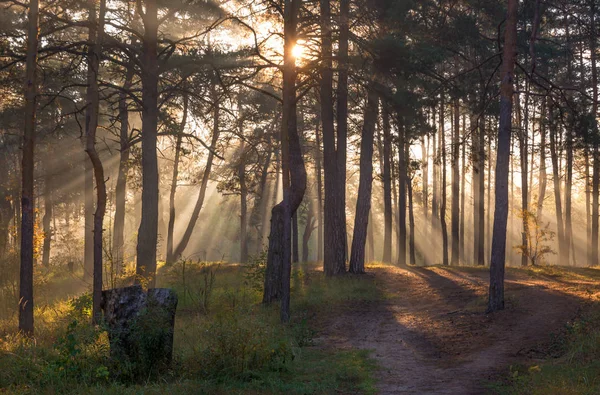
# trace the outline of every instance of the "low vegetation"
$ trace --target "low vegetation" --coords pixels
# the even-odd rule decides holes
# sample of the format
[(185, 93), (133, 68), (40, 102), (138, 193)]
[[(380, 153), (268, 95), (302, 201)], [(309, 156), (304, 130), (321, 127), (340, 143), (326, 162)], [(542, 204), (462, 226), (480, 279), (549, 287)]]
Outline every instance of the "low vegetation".
[[(600, 295), (596, 291), (597, 285), (600, 278), (600, 270), (589, 268), (563, 268), (550, 266), (524, 269), (532, 275), (553, 278), (564, 281), (571, 281), (576, 285), (580, 292), (588, 297), (589, 301), (578, 318), (566, 324), (562, 333), (556, 334), (554, 342), (545, 348), (546, 359), (540, 363), (521, 364), (510, 366), (502, 379), (489, 385), (492, 392), (499, 395), (528, 394), (538, 395), (547, 394), (572, 394), (583, 395), (600, 393)], [(597, 284), (592, 288), (589, 284)]]
[[(351, 299), (374, 299), (381, 298), (373, 279), (347, 276), (326, 283), (322, 273), (307, 264), (294, 269), (292, 284), (294, 317), (290, 325), (281, 326), (276, 306), (266, 307), (260, 304), (262, 260), (258, 259), (248, 266), (214, 263), (182, 261), (159, 269), (159, 286), (173, 287), (179, 296), (174, 349), (174, 363), (170, 370), (148, 377), (135, 376), (136, 367), (122, 365), (110, 359), (108, 338), (103, 327), (90, 327), (91, 297), (87, 293), (41, 301), (36, 308), (36, 338), (31, 340), (14, 335), (16, 315), (3, 321), (0, 330), (4, 334), (0, 341), (0, 387), (17, 394), (42, 393), (219, 393), (286, 393), (299, 394), (348, 392), (355, 393), (374, 393), (374, 386), (371, 374), (375, 367), (367, 351), (326, 349), (316, 339), (315, 324), (324, 315)], [(68, 282), (69, 274), (48, 273), (48, 281), (37, 289), (53, 287), (54, 282)]]

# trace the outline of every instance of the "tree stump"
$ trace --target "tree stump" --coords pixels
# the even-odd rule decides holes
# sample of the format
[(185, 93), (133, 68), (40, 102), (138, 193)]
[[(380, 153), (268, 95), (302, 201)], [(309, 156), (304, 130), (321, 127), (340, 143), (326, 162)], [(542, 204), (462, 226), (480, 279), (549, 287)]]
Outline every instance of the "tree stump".
[(111, 357), (118, 365), (116, 371), (120, 374), (128, 373), (136, 377), (146, 377), (157, 369), (169, 367), (172, 359), (174, 324), (176, 309), (178, 301), (176, 293), (172, 290), (161, 288), (151, 289), (145, 292), (140, 285), (103, 291), (102, 308), (108, 329)]

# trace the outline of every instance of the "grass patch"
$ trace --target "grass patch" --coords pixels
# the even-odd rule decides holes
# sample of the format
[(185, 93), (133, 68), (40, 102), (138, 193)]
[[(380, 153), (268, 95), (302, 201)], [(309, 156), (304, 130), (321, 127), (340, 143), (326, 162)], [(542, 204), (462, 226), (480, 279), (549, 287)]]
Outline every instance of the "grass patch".
[[(254, 394), (375, 393), (372, 376), (375, 366), (367, 351), (351, 350), (327, 350), (313, 345), (314, 323), (333, 309), (342, 309), (357, 301), (377, 300), (383, 298), (372, 277), (350, 275), (328, 280), (313, 264), (294, 267), (292, 279), (292, 321), (287, 325), (280, 325), (278, 306), (261, 306), (260, 265), (243, 266), (218, 263), (182, 262), (169, 266), (160, 266), (157, 286), (174, 288), (180, 297), (175, 325), (174, 360), (172, 368), (154, 377), (134, 378), (116, 374), (116, 365), (110, 358), (106, 331), (88, 326), (90, 297), (86, 296), (57, 299), (35, 310), (36, 339), (30, 340), (11, 334), (16, 326), (16, 316), (0, 323), (0, 378), (0, 388), (16, 394), (58, 393), (121, 394), (185, 394), (189, 393), (226, 394)], [(48, 287), (54, 287), (50, 276)]]
[(505, 377), (501, 380), (490, 384), (490, 389), (493, 393), (502, 395), (523, 394), (575, 394), (580, 395), (600, 393), (600, 304), (596, 303), (576, 321), (567, 325), (565, 333), (557, 337), (554, 343), (550, 348), (549, 353), (561, 356), (538, 365), (524, 366), (526, 365), (511, 366)]

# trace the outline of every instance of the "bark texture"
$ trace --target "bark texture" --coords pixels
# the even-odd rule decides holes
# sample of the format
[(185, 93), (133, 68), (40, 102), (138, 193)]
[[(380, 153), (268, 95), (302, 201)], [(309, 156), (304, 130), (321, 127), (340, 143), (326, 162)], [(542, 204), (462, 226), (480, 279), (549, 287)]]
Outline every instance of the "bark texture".
[(361, 137), (360, 166), (360, 175), (353, 236), (350, 262), (349, 269), (350, 273), (365, 273), (365, 249), (372, 194), (374, 133), (378, 115), (379, 97), (374, 82), (371, 82), (368, 89), (368, 95)]
[(495, 189), (495, 208), (490, 269), (490, 281), (488, 307), (487, 312), (493, 312), (504, 309), (504, 284), (506, 240), (508, 209), (508, 179), (512, 118), (512, 98), (514, 89), (513, 85), (516, 50), (518, 0), (508, 0), (508, 13), (507, 17), (504, 43), (500, 93), (500, 113), (497, 152)]

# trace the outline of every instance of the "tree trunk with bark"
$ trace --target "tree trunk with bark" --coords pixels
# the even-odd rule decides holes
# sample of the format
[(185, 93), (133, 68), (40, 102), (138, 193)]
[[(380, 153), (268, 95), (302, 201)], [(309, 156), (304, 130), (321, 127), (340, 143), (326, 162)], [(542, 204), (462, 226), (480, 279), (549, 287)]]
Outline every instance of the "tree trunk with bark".
[(408, 178), (405, 144), (406, 146), (405, 131), (399, 114), (398, 117), (398, 201), (398, 244), (397, 248), (398, 250), (397, 265), (406, 265), (406, 194), (407, 176)]
[(133, 62), (129, 62), (127, 67), (125, 80), (123, 86), (123, 92), (119, 93), (118, 114), (118, 118), (120, 123), (119, 144), (120, 142), (119, 165), (115, 191), (115, 209), (113, 229), (113, 247), (112, 256), (115, 273), (120, 274), (123, 270), (125, 247), (124, 239), (125, 223), (126, 202), (127, 180), (129, 169), (129, 157), (130, 153), (129, 140), (129, 113), (127, 103), (127, 96), (124, 91), (129, 90), (131, 87), (134, 73)]
[(560, 177), (560, 170), (558, 158), (556, 138), (556, 131), (550, 131), (550, 150), (553, 173), (553, 181), (557, 227), (557, 231), (559, 250), (559, 263), (563, 264), (566, 257), (565, 244), (564, 226), (562, 204), (560, 193), (561, 186)]
[(211, 94), (213, 101), (213, 126), (211, 143), (207, 158), (207, 162), (202, 177), (197, 199), (193, 211), (183, 234), (173, 253), (173, 259), (179, 259), (185, 250), (190, 240), (199, 217), (205, 198), (209, 180), (211, 173), (219, 136), (220, 134), (220, 101), (216, 89), (216, 72), (214, 72), (211, 87)]
[(281, 136), (282, 148), (282, 167), (284, 191), (283, 200), (273, 208), (271, 219), (271, 230), (269, 238), (269, 246), (263, 298), (263, 303), (269, 303), (281, 298), (280, 311), (281, 322), (289, 322), (290, 316), (291, 238), (291, 218), (301, 203), (306, 189), (307, 176), (296, 122), (296, 80), (295, 61), (292, 51), (295, 44), (297, 17), (299, 6), (299, 0), (284, 0), (284, 54), (283, 77), (283, 107)]
[(24, 117), (25, 121), (22, 148), (21, 227), (20, 276), (19, 295), (19, 331), (28, 336), (33, 336), (34, 331), (33, 300), (34, 220), (34, 153), (36, 114), (37, 90), (38, 29), (39, 21), (39, 0), (31, 0), (29, 4), (28, 17), (26, 65), (24, 90), (25, 104), (25, 112)]
[(459, 98), (454, 98), (454, 123), (452, 149), (452, 174), (451, 178), (452, 188), (451, 228), (452, 236), (452, 252), (450, 264), (453, 265), (458, 265), (460, 261), (460, 236), (459, 232), (460, 228), (460, 195), (459, 180), (460, 176), (459, 169), (459, 155), (460, 143), (459, 144), (460, 131)]
[(142, 134), (141, 138), (142, 154), (142, 199), (141, 220), (138, 232), (137, 244), (136, 283), (153, 288), (155, 283), (157, 258), (158, 224), (159, 186), (157, 151), (158, 114), (158, 81), (159, 77), (158, 56), (158, 9), (156, 0), (144, 0), (145, 11), (139, 10), (144, 26), (144, 32), (142, 48), (142, 64), (141, 71), (142, 93)]
[(317, 114), (317, 125), (315, 133), (316, 139), (315, 155), (316, 167), (317, 189), (317, 222), (318, 220), (317, 236), (318, 240), (317, 245), (317, 259), (320, 263), (323, 259), (324, 245), (323, 197), (322, 159), (319, 128), (320, 118), (320, 114)]
[(167, 240), (166, 263), (173, 263), (175, 260), (173, 252), (173, 235), (176, 217), (175, 200), (177, 187), (179, 167), (180, 158), (183, 135), (187, 121), (189, 98), (186, 93), (183, 98), (182, 120), (176, 137), (175, 152), (169, 199), (169, 219), (167, 231)]
[[(593, 158), (592, 183), (591, 236), (591, 249), (589, 263), (592, 266), (598, 266), (598, 260), (599, 212), (600, 178), (600, 152), (598, 138), (595, 138), (593, 144)], [(597, 36), (595, 23), (596, 9), (596, 2), (592, 0), (591, 3), (590, 13), (591, 21), (590, 26), (591, 30), (590, 39), (590, 60), (592, 71), (592, 115), (595, 120), (598, 116), (598, 95), (597, 56), (596, 52), (597, 44), (596, 40)]]
[(44, 235), (42, 253), (42, 264), (45, 268), (49, 268), (50, 264), (50, 259), (51, 243), (54, 230), (51, 226), (53, 215), (53, 180), (52, 181), (53, 175), (46, 166), (44, 178), (44, 215), (42, 219), (42, 223)]
[[(406, 178), (407, 186), (408, 204), (409, 226), (409, 264), (415, 267), (416, 263), (416, 256), (415, 233), (415, 225), (414, 210), (413, 199), (412, 174), (409, 174)], [(408, 163), (410, 163), (410, 148), (409, 144), (406, 144), (405, 153), (405, 157)]]
[[(324, 252), (324, 271), (327, 276), (333, 276), (346, 272), (346, 243), (347, 239), (345, 221), (341, 214), (345, 211), (345, 202), (341, 193), (339, 180), (342, 176), (336, 146), (336, 139), (334, 127), (333, 94), (332, 35), (331, 5), (329, 0), (320, 0), (322, 37), (321, 41), (322, 63), (320, 75), (320, 98), (323, 139), (323, 157), (325, 197), (324, 204), (324, 220), (325, 224), (324, 243), (327, 247)], [(337, 148), (344, 150), (346, 146)]]
[(393, 212), (392, 207), (391, 184), (391, 135), (389, 114), (385, 104), (382, 109), (383, 139), (383, 184), (384, 206), (384, 239), (383, 262), (387, 263), (391, 263), (392, 257), (392, 240)]
[(367, 236), (367, 231), (371, 206), (373, 171), (373, 152), (375, 127), (377, 122), (379, 103), (379, 97), (373, 80), (368, 87), (368, 97), (365, 112), (361, 138), (360, 169), (360, 175), (354, 229), (352, 241), (352, 246), (349, 271), (352, 273), (365, 273), (365, 247)]
[(498, 135), (495, 194), (495, 210), (492, 243), (492, 251), (490, 265), (490, 281), (488, 307), (487, 312), (493, 312), (504, 309), (504, 283), (507, 221), (508, 213), (508, 179), (512, 117), (512, 98), (514, 90), (513, 86), (516, 51), (518, 0), (508, 0), (508, 13), (506, 21), (500, 92), (500, 119)]
[(443, 258), (442, 262), (446, 267), (449, 263), (448, 250), (448, 237), (446, 220), (447, 188), (446, 150), (445, 131), (444, 124), (445, 106), (443, 93), (442, 95), (440, 106), (440, 135), (441, 157), (441, 193), (440, 216), (439, 214), (442, 236), (442, 252)]
[(240, 148), (241, 153), (240, 162), (238, 166), (238, 177), (240, 185), (240, 263), (247, 263), (249, 254), (248, 247), (248, 226), (247, 213), (248, 187), (246, 181), (246, 170), (245, 147), (244, 143), (242, 140)]
[(537, 203), (536, 216), (538, 223), (542, 223), (543, 202), (545, 198), (547, 183), (546, 158), (546, 132), (545, 123), (546, 111), (545, 100), (543, 100), (540, 124), (540, 150), (538, 184), (538, 198)]
[(101, 0), (100, 4), (99, 17), (96, 16), (96, 1), (89, 1), (89, 42), (87, 80), (88, 84), (87, 93), (86, 124), (86, 150), (93, 168), (96, 185), (96, 209), (94, 214), (93, 241), (93, 280), (92, 303), (92, 321), (95, 325), (101, 321), (101, 307), (103, 280), (103, 222), (106, 209), (107, 197), (104, 169), (96, 148), (96, 131), (98, 126), (99, 112), (99, 92), (98, 79), (104, 27), (104, 16), (106, 5), (105, 0)]

